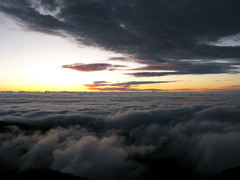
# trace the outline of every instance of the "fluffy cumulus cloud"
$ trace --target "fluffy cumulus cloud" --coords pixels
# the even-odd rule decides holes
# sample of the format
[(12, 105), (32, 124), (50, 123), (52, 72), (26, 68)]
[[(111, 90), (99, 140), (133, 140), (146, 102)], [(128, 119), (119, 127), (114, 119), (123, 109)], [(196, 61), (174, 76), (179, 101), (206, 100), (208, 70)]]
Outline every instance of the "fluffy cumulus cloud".
[[(79, 1), (57, 0), (45, 1), (47, 0), (38, 0), (34, 1), (26, 0), (16, 0), (12, 1), (0, 0), (0, 11), (9, 15), (24, 23), (27, 28), (45, 33), (49, 33), (67, 37), (73, 37), (78, 43), (87, 45), (100, 47), (112, 51), (124, 54), (139, 63), (147, 64), (146, 68), (134, 69), (140, 71), (129, 75), (138, 76), (157, 76), (177, 74), (207, 74), (232, 73), (239, 72), (236, 66), (239, 65), (239, 35), (240, 27), (238, 22), (240, 17), (239, 9), (240, 3), (238, 0), (197, 0), (193, 1), (189, 0), (170, 1), (162, 0), (117, 0), (113, 1), (107, 0), (83, 0)], [(159, 73), (147, 72), (154, 70), (161, 70), (165, 71), (169, 69), (174, 72), (166, 73)], [(70, 68), (77, 70), (83, 70), (72, 65)], [(115, 61), (116, 58), (109, 58)], [(107, 68), (105, 65), (101, 68)], [(152, 66), (148, 66), (149, 62)]]
[(240, 167), (240, 145), (239, 141), (240, 135), (239, 120), (240, 114), (239, 93), (224, 94), (212, 93), (22, 93), (6, 93), (0, 93), (1, 104), (0, 117), (0, 163), (1, 173), (7, 175), (32, 169), (47, 168), (95, 180), (108, 179), (154, 179), (162, 177), (168, 178), (205, 179), (217, 174), (226, 169)]

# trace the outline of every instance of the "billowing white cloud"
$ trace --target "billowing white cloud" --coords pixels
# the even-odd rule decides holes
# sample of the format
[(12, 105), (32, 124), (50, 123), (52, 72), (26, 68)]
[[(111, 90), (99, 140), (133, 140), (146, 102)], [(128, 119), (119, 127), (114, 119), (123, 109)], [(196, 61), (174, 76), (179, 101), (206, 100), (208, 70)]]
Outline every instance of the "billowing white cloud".
[(191, 179), (200, 174), (206, 176), (211, 173), (216, 174), (225, 169), (240, 166), (240, 157), (239, 153), (240, 147), (238, 140), (240, 136), (239, 119), (240, 111), (238, 99), (239, 93), (224, 94), (216, 93), (86, 93), (0, 93), (1, 105), (5, 104), (0, 111), (0, 163), (1, 171), (7, 172), (11, 170), (24, 171), (33, 168), (48, 168), (96, 180), (105, 179), (148, 179), (162, 177), (171, 178), (182, 177)]

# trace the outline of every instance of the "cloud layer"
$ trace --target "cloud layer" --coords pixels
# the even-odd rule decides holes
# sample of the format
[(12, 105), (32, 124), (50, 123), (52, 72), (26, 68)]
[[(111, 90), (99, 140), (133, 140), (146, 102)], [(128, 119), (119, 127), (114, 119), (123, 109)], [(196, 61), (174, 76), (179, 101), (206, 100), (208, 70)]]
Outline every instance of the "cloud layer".
[[(0, 0), (0, 10), (5, 13), (11, 15), (30, 29), (45, 33), (49, 33), (64, 36), (69, 35), (81, 44), (95, 46), (123, 54), (134, 59), (138, 63), (152, 64), (155, 68), (163, 70), (173, 70), (173, 73), (154, 73), (154, 74), (142, 72), (129, 75), (140, 76), (158, 76), (176, 74), (206, 74), (237, 73), (236, 65), (239, 65), (239, 37), (240, 26), (238, 22), (240, 17), (239, 9), (240, 3), (238, 0), (223, 0), (219, 1), (215, 0), (208, 1), (198, 0), (193, 1), (187, 0), (174, 1), (158, 0), (131, 0), (127, 1), (118, 0), (114, 1), (104, 0), (90, 0), (76, 1), (58, 0), (47, 1), (43, 0), (33, 1), (28, 0), (14, 1)], [(143, 71), (154, 69), (147, 66)]]
[(48, 168), (96, 180), (105, 179), (155, 179), (160, 177), (194, 179), (198, 177), (204, 178), (212, 174), (216, 174), (225, 169), (240, 166), (240, 158), (239, 154), (240, 148), (239, 140), (240, 136), (239, 119), (240, 115), (239, 106), (239, 93), (224, 94), (212, 93), (0, 93), (1, 106), (0, 115), (0, 168), (2, 172), (23, 171), (33, 168)]

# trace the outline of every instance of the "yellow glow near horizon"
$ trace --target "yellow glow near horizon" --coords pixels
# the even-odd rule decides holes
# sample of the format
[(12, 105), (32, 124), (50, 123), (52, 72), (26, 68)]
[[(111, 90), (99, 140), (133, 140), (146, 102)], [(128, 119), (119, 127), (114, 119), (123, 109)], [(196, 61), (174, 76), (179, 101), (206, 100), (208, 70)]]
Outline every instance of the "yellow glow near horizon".
[(24, 30), (11, 19), (0, 13), (0, 16), (4, 16), (4, 20), (0, 25), (0, 33), (5, 34), (4, 38), (1, 38), (0, 49), (1, 55), (0, 59), (1, 63), (0, 70), (0, 91), (81, 91), (87, 89), (82, 84), (90, 83), (93, 81), (108, 79), (110, 80), (114, 78), (117, 72), (94, 72), (89, 73), (79, 72), (68, 69), (63, 69), (61, 65), (65, 65), (77, 63), (102, 63), (112, 57), (121, 56), (118, 54), (106, 51), (99, 48), (81, 46), (72, 41), (62, 37), (52, 35), (48, 35), (37, 32)]
[[(0, 50), (0, 60), (1, 64), (0, 69), (0, 91), (94, 91), (84, 86), (84, 84), (90, 84), (96, 81), (105, 81), (111, 83), (116, 83), (136, 81), (173, 81), (169, 83), (139, 85), (131, 86), (130, 89), (158, 89), (168, 91), (183, 91), (187, 90), (192, 91), (223, 90), (240, 90), (240, 74), (227, 74), (193, 75), (177, 75), (154, 77), (136, 77), (125, 75), (124, 74), (130, 73), (129, 69), (132, 69), (145, 66), (143, 64), (139, 64), (130, 59), (127, 61), (121, 60), (108, 60), (114, 57), (125, 57), (123, 55), (108, 51), (95, 47), (89, 47), (81, 46), (73, 41), (59, 36), (49, 35), (32, 31), (28, 31), (16, 24), (16, 22), (2, 14), (0, 14), (3, 18), (0, 24), (0, 33), (5, 35), (1, 37)], [(108, 64), (128, 66), (117, 71), (109, 71), (81, 72), (69, 69), (62, 68), (62, 65), (76, 64), (74, 63), (81, 63), (85, 64), (96, 63), (110, 63)]]

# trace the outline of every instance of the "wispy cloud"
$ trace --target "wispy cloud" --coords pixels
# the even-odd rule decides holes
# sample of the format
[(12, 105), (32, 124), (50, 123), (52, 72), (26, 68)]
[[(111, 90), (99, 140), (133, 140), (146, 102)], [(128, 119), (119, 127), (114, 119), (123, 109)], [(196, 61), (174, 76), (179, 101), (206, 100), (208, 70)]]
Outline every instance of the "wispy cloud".
[(160, 89), (141, 89), (131, 88), (132, 86), (147, 85), (152, 84), (156, 84), (171, 83), (176, 81), (133, 81), (117, 83), (111, 83), (104, 81), (97, 81), (90, 84), (84, 84), (88, 89), (92, 90), (109, 91), (144, 91), (163, 91)]
[(88, 72), (101, 71), (107, 70), (112, 71), (118, 69), (116, 68), (126, 67), (122, 65), (114, 65), (106, 63), (94, 63), (90, 64), (76, 63), (77, 64), (63, 65), (62, 68), (66, 68), (78, 71)]
[(103, 86), (97, 87), (87, 86), (89, 90), (94, 90), (107, 92), (108, 91), (109, 91), (113, 92), (111, 91), (124, 92), (162, 92), (167, 90), (159, 89), (146, 89), (132, 88), (120, 87), (122, 86), (118, 87), (117, 86), (115, 87), (107, 87), (109, 86), (105, 87)]
[(161, 65), (158, 64), (147, 66), (146, 67), (133, 69), (135, 71), (139, 71), (144, 70), (141, 72), (126, 73), (129, 75), (137, 77), (146, 77), (157, 76), (178, 75), (194, 75), (199, 74), (197, 75), (206, 74), (214, 74), (233, 73), (237, 73), (239, 72), (237, 66), (236, 68), (233, 64), (225, 63), (220, 63), (222, 62), (216, 63), (212, 62), (204, 63), (197, 61), (189, 62), (183, 61), (179, 61), (174, 66), (169, 64), (165, 64)]

